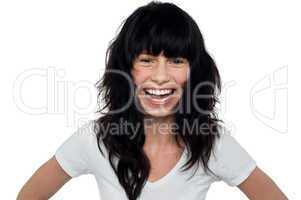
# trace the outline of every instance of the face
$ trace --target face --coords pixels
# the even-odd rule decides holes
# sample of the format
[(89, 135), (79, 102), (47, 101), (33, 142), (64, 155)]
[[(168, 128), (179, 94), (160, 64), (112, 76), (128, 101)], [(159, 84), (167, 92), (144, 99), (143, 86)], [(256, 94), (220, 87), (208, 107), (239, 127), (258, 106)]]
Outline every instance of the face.
[(180, 57), (172, 58), (168, 58), (163, 55), (163, 53), (157, 56), (149, 55), (151, 54), (142, 53), (133, 61), (133, 67), (131, 72), (136, 86), (136, 96), (141, 107), (144, 113), (156, 117), (162, 117), (167, 116), (172, 114), (173, 110), (179, 101), (181, 97), (183, 90), (183, 86), (187, 80), (189, 76), (189, 63), (187, 59)]

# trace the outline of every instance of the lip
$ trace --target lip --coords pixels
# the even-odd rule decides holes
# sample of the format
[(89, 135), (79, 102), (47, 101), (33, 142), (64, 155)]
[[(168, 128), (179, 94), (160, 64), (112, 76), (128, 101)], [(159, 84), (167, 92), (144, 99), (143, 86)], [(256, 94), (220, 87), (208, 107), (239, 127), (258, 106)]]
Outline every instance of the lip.
[(161, 84), (148, 83), (144, 83), (140, 85), (139, 86), (140, 89), (156, 89), (160, 90), (165, 89), (178, 89), (176, 88), (180, 87), (177, 83), (171, 82), (173, 83), (169, 82), (171, 83), (167, 83), (160, 85)]
[[(151, 94), (147, 94), (149, 93), (145, 90), (157, 90), (153, 88), (143, 88), (142, 90), (144, 95), (150, 96), (149, 95)], [(175, 94), (173, 93), (177, 90), (174, 88), (167, 88), (163, 89), (160, 90), (171, 90), (171, 94), (168, 96)]]
[[(145, 83), (145, 84), (138, 86), (137, 91), (138, 96), (140, 96), (141, 100), (148, 102), (148, 104), (156, 106), (163, 105), (168, 105), (170, 101), (171, 101), (175, 98), (177, 98), (177, 94), (178, 94), (180, 90), (180, 86), (178, 84), (174, 83), (167, 83), (163, 85), (158, 85), (150, 83)], [(165, 96), (164, 95), (164, 91), (162, 95), (161, 97), (159, 91), (156, 96), (154, 91), (152, 95), (148, 92), (145, 91), (147, 90), (172, 90), (172, 93)]]
[(174, 88), (165, 88), (162, 90), (167, 89), (171, 89), (174, 91), (170, 94), (165, 96), (163, 94), (162, 96), (156, 95), (147, 94), (144, 90), (144, 88), (140, 94), (140, 97), (145, 100), (154, 105), (161, 105), (168, 104), (168, 102), (172, 100), (172, 99), (176, 97), (176, 89)]
[(162, 105), (167, 103), (172, 97), (172, 95), (169, 95), (165, 97), (161, 98), (155, 98), (154, 96), (150, 95), (145, 95), (145, 98), (153, 104), (158, 105)]
[(178, 88), (174, 87), (160, 87), (162, 88), (154, 87), (144, 87), (140, 89), (145, 90), (175, 90)]
[(152, 86), (144, 85), (146, 86), (142, 86), (138, 89), (144, 93), (145, 95), (145, 91), (148, 90), (161, 90), (159, 91), (166, 90), (172, 90), (174, 92), (178, 90), (179, 88), (179, 86), (175, 85), (167, 85), (163, 87), (153, 86)]

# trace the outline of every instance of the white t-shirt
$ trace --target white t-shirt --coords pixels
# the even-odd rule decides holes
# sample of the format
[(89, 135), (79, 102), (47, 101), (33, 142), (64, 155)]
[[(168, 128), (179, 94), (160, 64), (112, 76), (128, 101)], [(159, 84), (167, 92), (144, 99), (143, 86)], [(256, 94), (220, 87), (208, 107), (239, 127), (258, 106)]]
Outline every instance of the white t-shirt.
[[(214, 149), (214, 153), (209, 160), (209, 167), (216, 175), (206, 174), (201, 166), (197, 170), (193, 177), (190, 178), (194, 171), (194, 167), (189, 169), (188, 171), (180, 172), (181, 167), (185, 162), (187, 158), (187, 149), (185, 149), (176, 165), (165, 176), (154, 182), (147, 182), (142, 191), (139, 200), (164, 200), (168, 199), (183, 200), (204, 200), (210, 185), (214, 182), (222, 180), (230, 186), (237, 186), (245, 180), (256, 167), (255, 161), (230, 134), (222, 132), (220, 139), (218, 139)], [(65, 141), (61, 145), (55, 152), (55, 156), (58, 162), (65, 172), (74, 178), (84, 174), (93, 174), (96, 179), (101, 199), (106, 200), (127, 200), (126, 194), (118, 181), (118, 179), (110, 165), (107, 156), (104, 159), (97, 146), (97, 139), (93, 127), (94, 121), (90, 120), (87, 124), (80, 127)], [(106, 156), (107, 153), (100, 139), (100, 145)]]

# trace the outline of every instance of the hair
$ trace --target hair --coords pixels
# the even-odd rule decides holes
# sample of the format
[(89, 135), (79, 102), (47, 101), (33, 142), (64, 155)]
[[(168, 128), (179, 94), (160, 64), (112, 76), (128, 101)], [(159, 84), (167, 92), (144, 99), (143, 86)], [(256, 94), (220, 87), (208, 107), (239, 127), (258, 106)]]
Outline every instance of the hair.
[[(107, 134), (97, 129), (98, 148), (104, 156), (99, 144), (100, 139), (108, 151), (109, 162), (118, 178), (119, 182), (124, 189), (128, 198), (134, 200), (138, 199), (150, 173), (150, 162), (143, 150), (145, 138), (143, 123), (144, 115), (140, 112), (132, 99), (134, 93), (131, 89), (133, 85), (131, 71), (134, 59), (144, 50), (153, 55), (159, 55), (162, 51), (166, 57), (183, 57), (189, 60), (190, 74), (182, 96), (178, 104), (179, 109), (174, 113), (175, 123), (179, 126), (174, 135), (177, 142), (180, 138), (188, 149), (189, 159), (182, 167), (186, 166), (185, 171), (195, 165), (199, 166), (200, 162), (206, 173), (210, 170), (208, 164), (216, 138), (220, 136), (218, 129), (219, 123), (223, 121), (218, 118), (215, 109), (215, 104), (219, 101), (217, 97), (221, 90), (221, 82), (218, 70), (214, 61), (206, 50), (203, 37), (195, 21), (184, 11), (172, 3), (163, 3), (155, 1), (138, 8), (125, 20), (121, 29), (117, 35), (111, 42), (106, 53), (106, 67), (105, 72), (101, 80), (97, 82), (98, 98), (105, 104), (97, 111), (103, 115), (96, 120), (98, 128), (115, 124), (126, 123), (138, 126), (137, 131), (118, 129), (118, 134)], [(204, 95), (208, 97), (195, 99), (192, 94), (187, 92), (188, 90), (195, 91), (194, 95)], [(202, 130), (191, 128), (195, 122), (202, 125)], [(120, 74), (127, 74), (129, 80)], [(123, 112), (112, 112), (121, 109)], [(113, 162), (116, 157), (119, 162)]]

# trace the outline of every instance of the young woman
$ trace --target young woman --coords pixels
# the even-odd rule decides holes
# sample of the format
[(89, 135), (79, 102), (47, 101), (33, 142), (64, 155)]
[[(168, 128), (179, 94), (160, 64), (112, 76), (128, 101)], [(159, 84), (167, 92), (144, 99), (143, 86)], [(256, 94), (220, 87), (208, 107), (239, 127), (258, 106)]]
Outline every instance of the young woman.
[(83, 174), (93, 174), (97, 181), (101, 198), (105, 200), (109, 199), (116, 200), (130, 199), (153, 200), (173, 199), (178, 200), (196, 200), (204, 199), (211, 184), (217, 181), (224, 181), (231, 186), (236, 186), (252, 200), (282, 200), (287, 199), (274, 182), (257, 166), (255, 161), (225, 129), (215, 112), (215, 105), (218, 101), (217, 96), (221, 89), (219, 72), (213, 60), (206, 51), (202, 35), (195, 21), (184, 11), (175, 5), (170, 3), (151, 2), (145, 6), (138, 8), (128, 17), (119, 33), (109, 47), (107, 54), (106, 72), (98, 87), (105, 105), (99, 112), (104, 113), (98, 120), (91, 120), (87, 125), (80, 128), (58, 148), (54, 156), (36, 171), (30, 179), (23, 187), (18, 196), (18, 200), (31, 199), (48, 199), (67, 182), (71, 179)]

